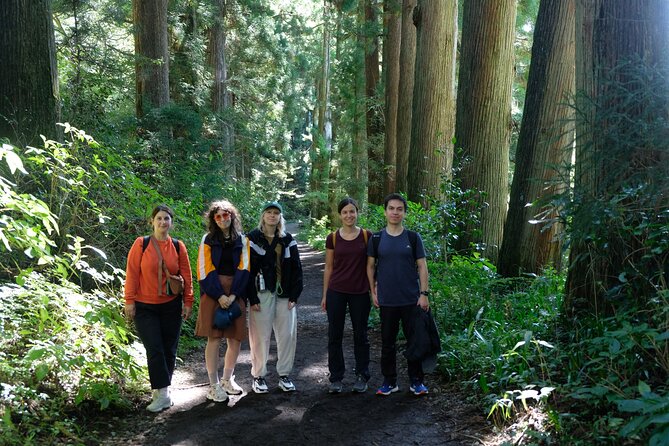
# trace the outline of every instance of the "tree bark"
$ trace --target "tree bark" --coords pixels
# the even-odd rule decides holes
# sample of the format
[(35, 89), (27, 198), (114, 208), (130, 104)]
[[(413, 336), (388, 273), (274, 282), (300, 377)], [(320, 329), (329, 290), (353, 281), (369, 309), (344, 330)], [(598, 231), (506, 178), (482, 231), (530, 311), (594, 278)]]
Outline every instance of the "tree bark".
[(461, 55), (459, 70), (456, 128), (456, 144), (463, 149), (463, 156), (467, 160), (459, 174), (462, 188), (483, 191), (485, 204), (481, 214), (481, 238), (475, 237), (474, 227), (464, 232), (470, 236), (461, 239), (459, 248), (467, 248), (470, 243), (482, 243), (484, 256), (496, 263), (502, 237), (507, 208), (509, 160), (509, 146), (511, 131), (511, 108), (516, 4), (516, 0), (470, 0), (464, 3)]
[(5, 0), (0, 7), (0, 22), (3, 28), (0, 34), (0, 111), (0, 137), (8, 137), (12, 143), (22, 146), (29, 145), (41, 146), (40, 134), (50, 139), (57, 139), (59, 134), (56, 128), (56, 123), (60, 116), (58, 88), (58, 76), (55, 55), (55, 41), (50, 0)]
[(396, 191), (397, 133), (397, 128), (399, 77), (399, 64), (401, 40), (401, 0), (384, 0), (385, 13), (384, 17), (386, 37), (383, 48), (384, 55), (383, 59), (385, 79), (385, 122), (384, 169), (385, 173), (384, 182), (384, 196)]
[(416, 28), (413, 22), (413, 12), (416, 5), (416, 0), (404, 0), (402, 8), (401, 38), (399, 80), (396, 144), (397, 148), (396, 177), (396, 191), (407, 192), (408, 188), (407, 182), (411, 136), (412, 110), (414, 81), (414, 73), (416, 54)]
[(444, 178), (450, 177), (453, 152), (452, 140), (455, 124), (455, 67), (457, 36), (457, 3), (420, 0), (415, 10), (414, 17), (417, 33), (415, 76), (413, 98), (411, 145), (409, 160), (408, 199), (428, 205), (427, 197), (441, 197), (441, 184)]
[[(540, 5), (535, 27), (527, 90), (515, 160), (515, 168), (508, 211), (498, 264), (498, 272), (506, 276), (514, 276), (526, 272), (539, 274), (545, 266), (551, 265), (559, 269), (561, 264), (561, 240), (558, 236), (563, 230), (563, 226), (557, 218), (557, 211), (550, 208), (546, 201), (549, 197), (564, 193), (569, 186), (568, 166), (571, 162), (574, 131), (573, 125), (574, 117), (573, 108), (569, 103), (575, 92), (575, 0), (551, 1), (543, 0)], [(543, 223), (529, 224), (532, 219), (539, 219)]]
[(133, 15), (135, 46), (136, 94), (136, 115), (140, 118), (154, 108), (161, 108), (169, 103), (169, 61), (167, 23), (167, 0), (133, 0)]
[[(642, 278), (631, 298), (639, 298), (653, 292), (647, 277), (657, 277), (655, 272), (638, 269), (657, 253), (649, 252), (646, 244), (648, 235), (642, 231), (631, 238), (628, 228), (638, 228), (644, 215), (651, 219), (669, 207), (666, 197), (667, 177), (666, 118), (669, 113), (667, 94), (667, 81), (669, 45), (666, 29), (669, 18), (669, 3), (660, 0), (576, 1), (576, 80), (578, 113), (574, 183), (575, 212), (573, 216), (572, 245), (566, 289), (565, 309), (586, 313), (605, 314), (628, 299), (618, 291), (630, 286), (632, 279), (619, 279), (625, 271), (641, 272)], [(622, 218), (614, 219), (594, 206), (617, 203), (631, 216), (621, 225)], [(644, 193), (635, 197), (629, 190), (643, 186)], [(645, 203), (645, 197), (657, 197), (663, 202)], [(666, 275), (666, 259), (658, 258), (659, 264)], [(598, 227), (598, 219), (604, 219), (604, 227)]]
[(377, 105), (377, 86), (380, 80), (379, 61), (378, 16), (377, 7), (374, 0), (364, 0), (365, 32), (366, 39), (365, 52), (365, 71), (367, 108), (366, 115), (368, 162), (368, 198), (371, 203), (380, 204), (383, 199), (383, 188), (384, 180), (382, 140), (383, 136), (383, 119)]

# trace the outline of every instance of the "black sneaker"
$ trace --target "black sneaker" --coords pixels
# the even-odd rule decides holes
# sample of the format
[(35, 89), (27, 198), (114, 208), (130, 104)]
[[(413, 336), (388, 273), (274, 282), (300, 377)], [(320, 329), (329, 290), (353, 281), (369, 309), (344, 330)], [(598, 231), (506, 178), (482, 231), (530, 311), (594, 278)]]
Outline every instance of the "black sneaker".
[(356, 375), (356, 380), (352, 388), (353, 391), (358, 393), (362, 393), (366, 392), (368, 388), (367, 381), (363, 375)]

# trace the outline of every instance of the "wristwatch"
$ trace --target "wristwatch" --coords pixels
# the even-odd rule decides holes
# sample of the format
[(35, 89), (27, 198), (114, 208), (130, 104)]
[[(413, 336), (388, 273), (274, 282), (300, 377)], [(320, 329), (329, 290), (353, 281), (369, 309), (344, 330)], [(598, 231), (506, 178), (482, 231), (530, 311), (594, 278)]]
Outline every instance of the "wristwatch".
[(428, 297), (430, 293), (430, 292), (426, 290), (424, 291), (420, 291), (420, 295), (422, 295)]

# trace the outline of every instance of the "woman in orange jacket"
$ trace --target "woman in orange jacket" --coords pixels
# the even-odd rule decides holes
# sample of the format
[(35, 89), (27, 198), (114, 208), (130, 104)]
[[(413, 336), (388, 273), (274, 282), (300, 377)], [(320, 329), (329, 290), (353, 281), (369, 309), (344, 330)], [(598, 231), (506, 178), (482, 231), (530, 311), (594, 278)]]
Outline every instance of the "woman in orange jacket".
[(159, 205), (152, 212), (150, 221), (154, 230), (151, 236), (137, 238), (130, 250), (127, 263), (125, 289), (125, 314), (127, 318), (134, 319), (137, 332), (146, 350), (149, 376), (153, 392), (152, 401), (146, 408), (152, 412), (158, 412), (173, 406), (169, 390), (176, 360), (176, 354), (182, 321), (191, 315), (193, 300), (192, 277), (188, 255), (184, 243), (170, 237), (169, 232), (173, 225), (174, 212), (166, 205)]

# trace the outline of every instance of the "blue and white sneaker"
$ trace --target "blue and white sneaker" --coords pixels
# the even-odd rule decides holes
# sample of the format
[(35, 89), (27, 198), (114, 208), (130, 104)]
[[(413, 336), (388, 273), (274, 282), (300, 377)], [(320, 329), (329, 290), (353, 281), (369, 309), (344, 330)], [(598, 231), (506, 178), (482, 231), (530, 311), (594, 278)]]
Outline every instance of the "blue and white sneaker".
[(399, 391), (399, 388), (396, 383), (391, 383), (387, 381), (384, 381), (383, 385), (379, 388), (377, 389), (376, 394), (386, 396)]
[(428, 388), (420, 381), (416, 381), (410, 386), (410, 390), (413, 394), (418, 396), (428, 394)]

